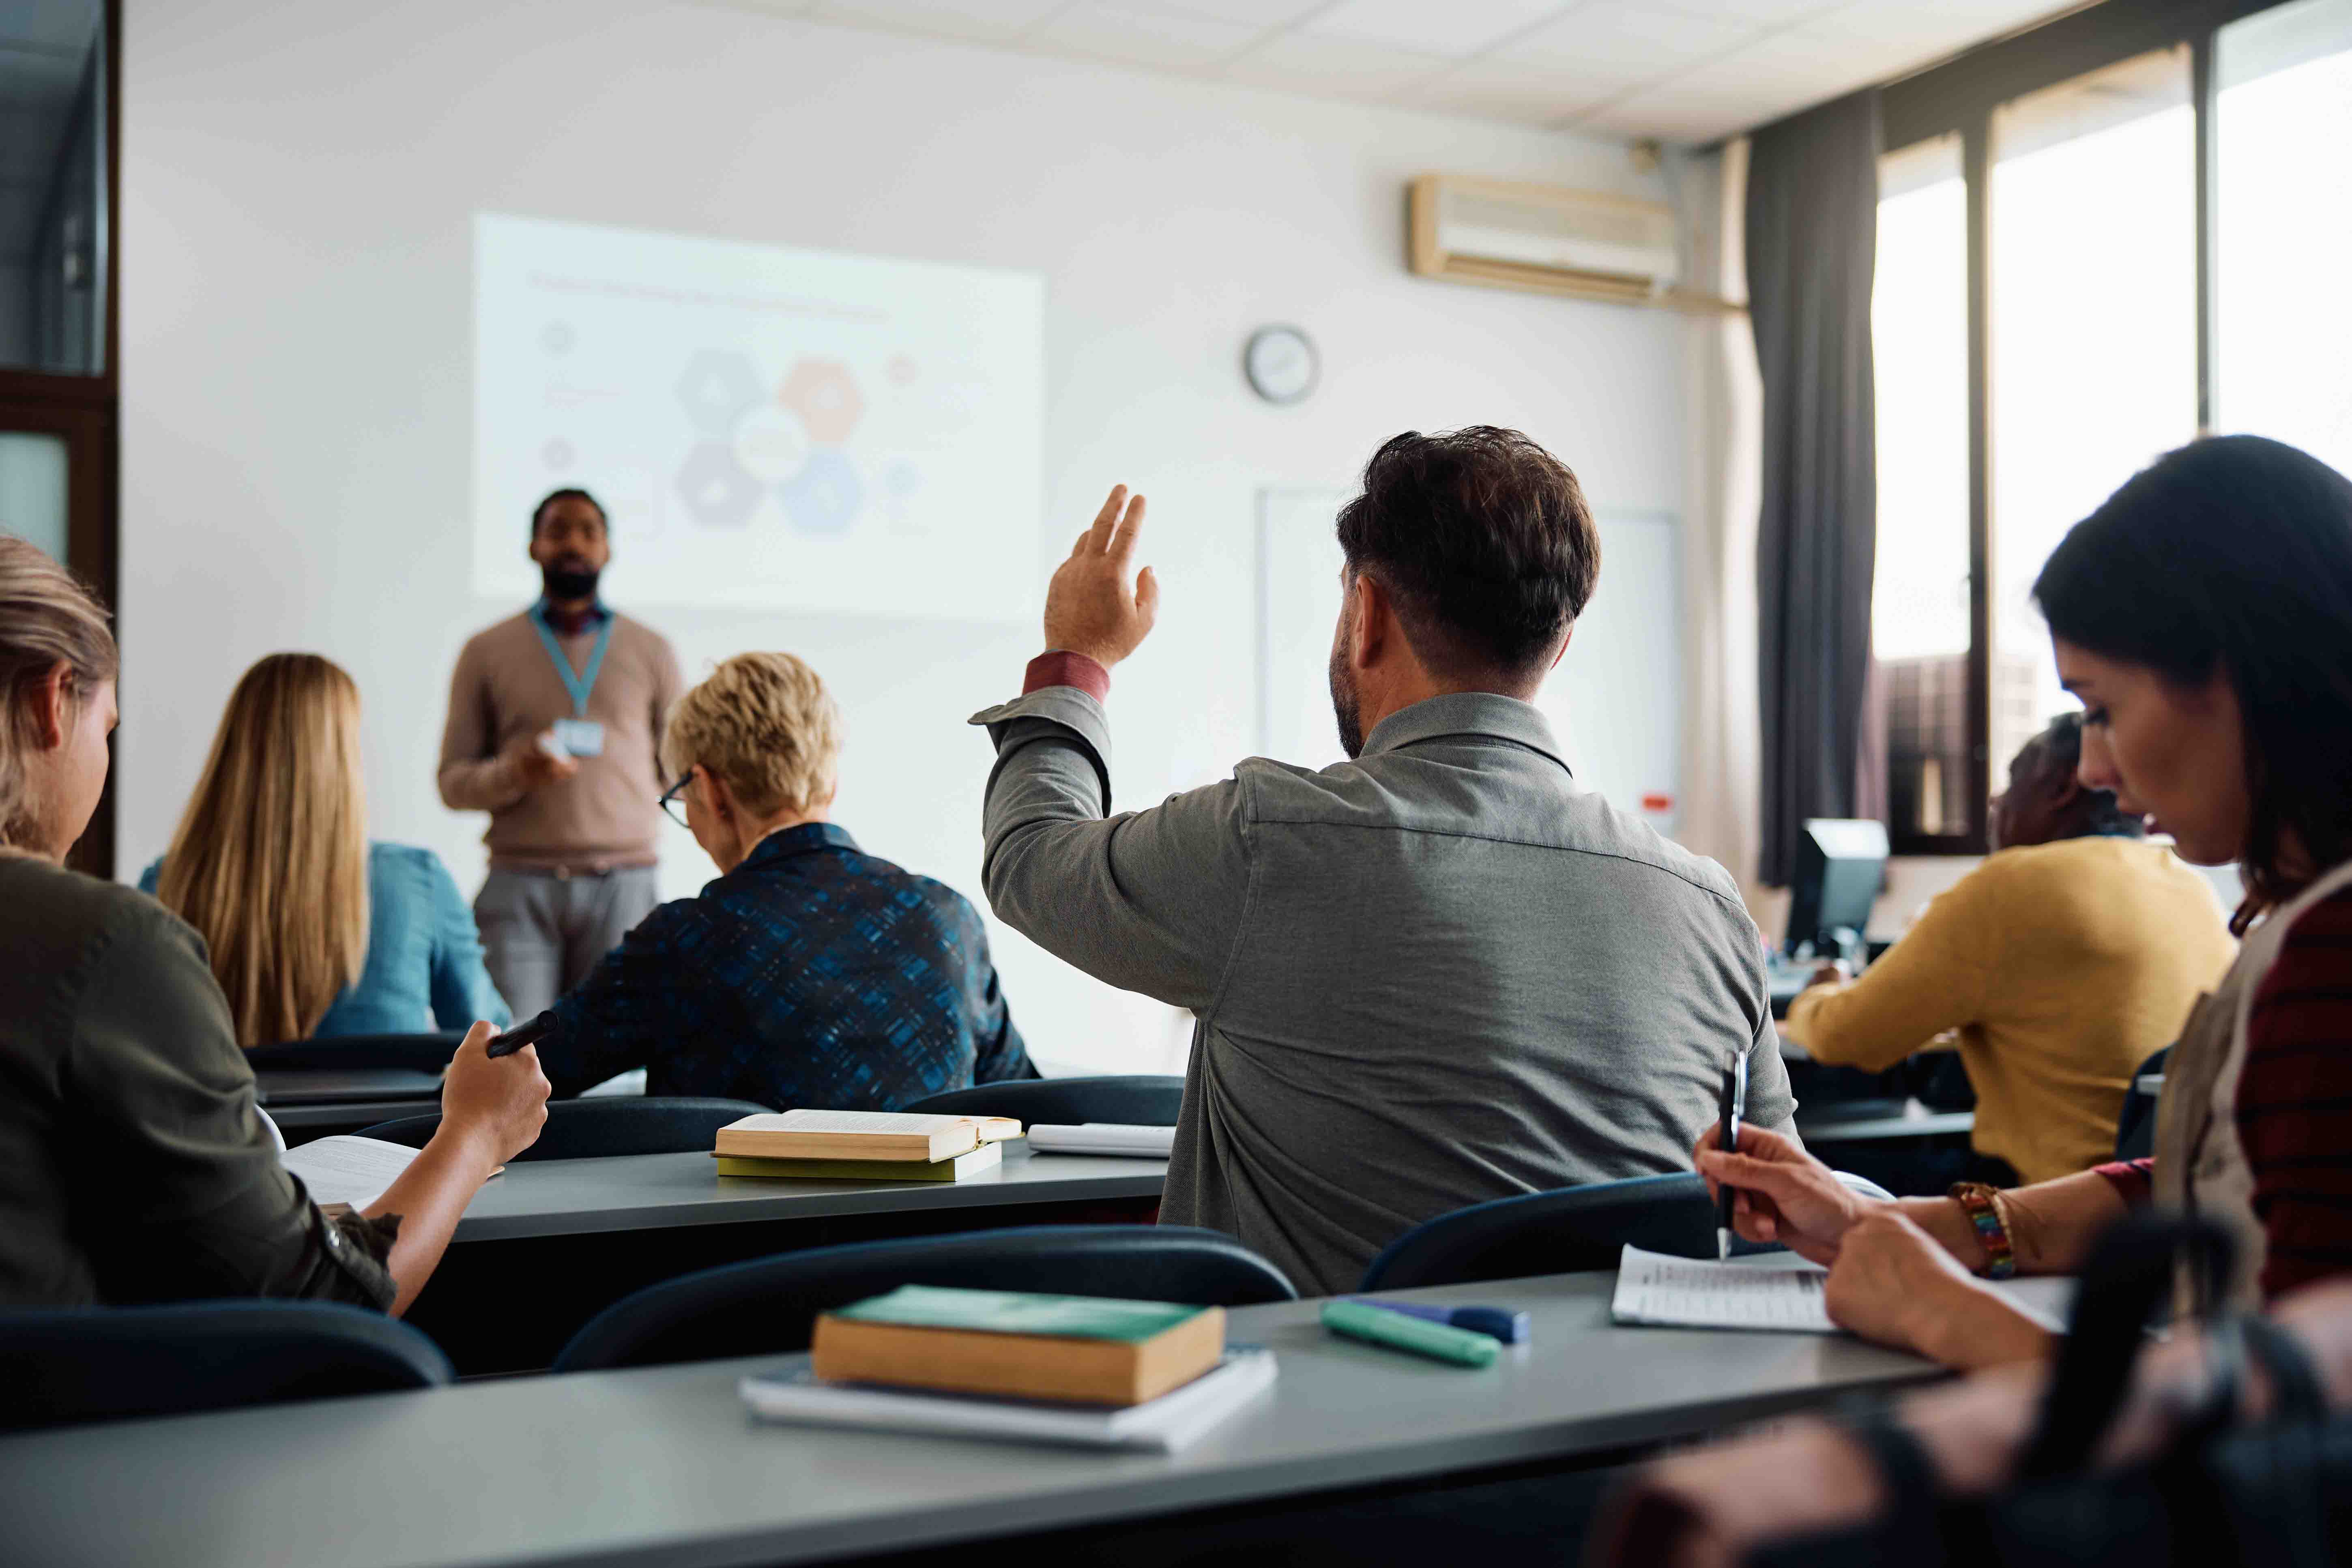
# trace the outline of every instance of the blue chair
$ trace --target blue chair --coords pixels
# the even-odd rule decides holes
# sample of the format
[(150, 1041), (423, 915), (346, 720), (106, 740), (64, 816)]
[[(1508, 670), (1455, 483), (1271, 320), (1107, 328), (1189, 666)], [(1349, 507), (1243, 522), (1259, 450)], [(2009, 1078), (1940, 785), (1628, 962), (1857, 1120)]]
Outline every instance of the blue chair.
[(259, 1404), (430, 1387), (450, 1384), (455, 1374), (446, 1355), (422, 1331), (375, 1311), (325, 1302), (235, 1300), (145, 1307), (0, 1310), (0, 1430), (182, 1414)]
[(818, 1314), (908, 1284), (1173, 1301), (1199, 1305), (1238, 1306), (1297, 1299), (1292, 1284), (1275, 1266), (1223, 1233), (1195, 1228), (1116, 1225), (1020, 1227), (816, 1248), (712, 1268), (657, 1284), (622, 1300), (583, 1326), (554, 1361), (557, 1373), (657, 1364), (801, 1351), (809, 1347)]
[(395, 1068), (438, 1073), (446, 1068), (465, 1036), (459, 1030), (412, 1034), (325, 1037), (259, 1047), (246, 1052), (246, 1061), (254, 1071), (304, 1071), (316, 1069)]
[(2138, 1085), (2143, 1076), (2164, 1074), (2171, 1047), (2154, 1053), (2136, 1069), (2128, 1085), (2120, 1111), (2115, 1156), (2119, 1161), (2147, 1158), (2153, 1154), (2159, 1095), (2142, 1092)]
[(1011, 1117), (1027, 1124), (1056, 1125), (1097, 1122), (1173, 1127), (1178, 1121), (1183, 1096), (1183, 1079), (1155, 1074), (1010, 1080), (971, 1087), (933, 1095), (900, 1108), (907, 1112)]
[(1485, 1202), (1448, 1213), (1412, 1229), (1387, 1247), (1370, 1265), (1358, 1289), (1371, 1291), (1616, 1268), (1623, 1245), (1681, 1257), (1713, 1258), (1716, 1255), (1716, 1211), (1700, 1175), (1685, 1173), (1600, 1183)]
[[(652, 1097), (648, 1098), (604, 1098), (551, 1102), (541, 1137), (514, 1159), (529, 1161), (711, 1151), (717, 1130), (747, 1115), (767, 1113), (770, 1108), (751, 1102), (724, 1099)], [(360, 1135), (421, 1149), (440, 1127), (438, 1112), (385, 1121), (362, 1130)]]

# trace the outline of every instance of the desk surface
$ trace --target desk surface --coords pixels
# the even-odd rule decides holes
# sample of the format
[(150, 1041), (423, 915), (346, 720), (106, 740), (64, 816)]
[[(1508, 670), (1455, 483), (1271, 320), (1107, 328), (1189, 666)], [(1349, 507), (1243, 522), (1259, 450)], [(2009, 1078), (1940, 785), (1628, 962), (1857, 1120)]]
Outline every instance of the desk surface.
[(1176, 1456), (1119, 1455), (1003, 1443), (756, 1424), (740, 1406), (735, 1382), (793, 1359), (766, 1357), (672, 1368), (489, 1381), (427, 1391), (80, 1428), (0, 1439), (0, 1501), (11, 1562), (182, 1565), (331, 1562), (364, 1565), (626, 1564), (643, 1568), (799, 1562), (1420, 1478), (1475, 1467), (1549, 1460), (1717, 1430), (1859, 1388), (1903, 1385), (1937, 1375), (1927, 1362), (1843, 1337), (1615, 1327), (1608, 1318), (1613, 1276), (1605, 1272), (1397, 1293), (1423, 1299), (1505, 1304), (1531, 1312), (1533, 1342), (1480, 1371), (1463, 1370), (1330, 1337), (1317, 1324), (1315, 1301), (1243, 1309), (1231, 1314), (1230, 1339), (1274, 1347), (1281, 1363), (1276, 1388), (1192, 1448)]
[(456, 1243), (755, 1221), (808, 1219), (866, 1214), (1157, 1196), (1163, 1190), (1165, 1161), (1011, 1152), (999, 1168), (961, 1183), (814, 1182), (719, 1177), (707, 1152), (586, 1159), (515, 1162), (477, 1194), (454, 1234)]
[(1810, 1116), (1801, 1108), (1795, 1122), (1800, 1135), (1809, 1146), (1814, 1144), (1967, 1135), (1973, 1131), (1973, 1112), (1969, 1110), (1937, 1112), (1915, 1100), (1908, 1101), (1900, 1114), (1840, 1118), (1833, 1101)]
[(336, 1068), (260, 1071), (256, 1074), (257, 1100), (273, 1113), (287, 1106), (377, 1100), (398, 1100), (409, 1103), (403, 1114), (416, 1114), (432, 1110), (441, 1092), (440, 1074), (397, 1068)]

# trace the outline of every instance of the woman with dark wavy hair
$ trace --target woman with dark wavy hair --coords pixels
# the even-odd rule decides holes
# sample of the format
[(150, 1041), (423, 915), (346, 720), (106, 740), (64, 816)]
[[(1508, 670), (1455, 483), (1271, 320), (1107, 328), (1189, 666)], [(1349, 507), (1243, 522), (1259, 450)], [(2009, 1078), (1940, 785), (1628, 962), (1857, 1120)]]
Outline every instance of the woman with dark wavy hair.
[(2130, 1205), (2152, 1200), (2218, 1219), (2240, 1234), (2244, 1300), (2352, 1270), (2352, 481), (2306, 454), (2272, 440), (2232, 436), (2170, 452), (2069, 531), (2035, 584), (2063, 683), (2085, 703), (2081, 779), (2171, 835), (2188, 860), (2241, 866), (2248, 896), (2231, 924), (2245, 938), (2237, 963), (2190, 1015), (2168, 1063), (2154, 1157), (2003, 1192), (1963, 1183), (1947, 1199), (1859, 1200), (1790, 1142), (1743, 1129), (1739, 1153), (1715, 1152), (1711, 1131), (1696, 1153), (1702, 1173), (1738, 1190), (1738, 1229), (1830, 1265), (1829, 1310), (1853, 1331), (1965, 1367), (2039, 1356), (2049, 1337), (1974, 1277), (2072, 1270), (2102, 1230)]

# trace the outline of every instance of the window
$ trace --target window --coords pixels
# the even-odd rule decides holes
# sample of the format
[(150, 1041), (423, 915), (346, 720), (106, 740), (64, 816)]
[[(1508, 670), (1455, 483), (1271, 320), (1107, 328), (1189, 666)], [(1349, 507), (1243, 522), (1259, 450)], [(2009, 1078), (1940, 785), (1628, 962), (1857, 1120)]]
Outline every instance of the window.
[(1885, 739), (1887, 825), (1897, 853), (1982, 853), (1990, 797), (2019, 747), (2072, 700), (2059, 687), (2049, 637), (2030, 599), (2032, 582), (2064, 533), (2148, 462), (2207, 430), (2248, 431), (2288, 441), (2352, 473), (2352, 297), (2341, 280), (2352, 227), (2352, 0), (2104, 0), (1884, 87), (1877, 281), (1873, 300), (1879, 478), (1873, 681)]
[(2062, 537), (2134, 473), (2197, 434), (2194, 120), (2186, 47), (2138, 57), (2006, 103), (1993, 113), (1990, 180), (1991, 563), (1989, 756), (1993, 779), (2004, 778), (2009, 759), (2057, 712), (2078, 705), (2059, 687), (2047, 629), (2031, 605), (2031, 585)]
[(2218, 38), (2217, 428), (2267, 435), (2302, 447), (2342, 471), (2352, 472), (2352, 296), (2346, 287), (2346, 258), (2352, 256), (2352, 0), (2301, 0), (2225, 26)]
[(1875, 382), (1877, 519), (1872, 638), (1886, 709), (1889, 829), (1897, 839), (1965, 832), (1969, 778), (1966, 667), (1971, 644), (1965, 195), (1959, 137), (1932, 139), (1882, 161), (1873, 310)]

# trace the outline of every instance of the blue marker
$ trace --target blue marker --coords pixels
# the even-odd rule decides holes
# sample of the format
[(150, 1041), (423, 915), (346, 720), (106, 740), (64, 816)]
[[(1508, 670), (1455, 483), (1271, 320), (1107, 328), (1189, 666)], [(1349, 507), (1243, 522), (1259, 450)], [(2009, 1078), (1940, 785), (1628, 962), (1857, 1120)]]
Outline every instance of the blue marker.
[(1365, 1305), (1485, 1334), (1507, 1344), (1528, 1342), (1530, 1332), (1528, 1313), (1487, 1306), (1446, 1306), (1364, 1298), (1360, 1300)]

